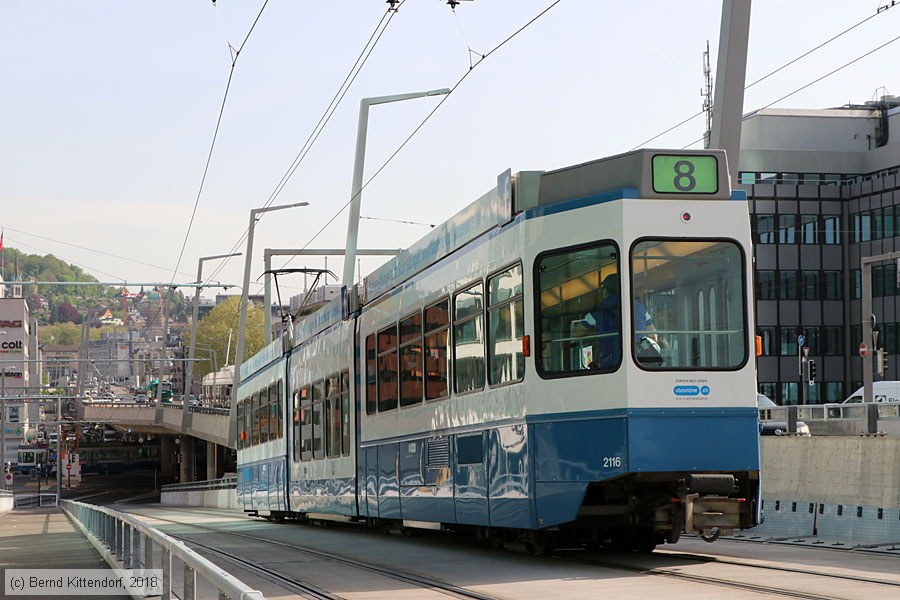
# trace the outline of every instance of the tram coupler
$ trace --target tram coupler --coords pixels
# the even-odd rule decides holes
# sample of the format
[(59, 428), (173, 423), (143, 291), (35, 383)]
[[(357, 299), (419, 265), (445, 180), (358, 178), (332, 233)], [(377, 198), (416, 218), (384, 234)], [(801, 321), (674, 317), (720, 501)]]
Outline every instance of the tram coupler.
[(740, 521), (740, 505), (745, 499), (711, 495), (702, 496), (698, 493), (687, 494), (683, 499), (686, 532), (696, 534), (706, 541), (713, 542), (721, 535), (731, 535), (734, 529), (739, 527)]

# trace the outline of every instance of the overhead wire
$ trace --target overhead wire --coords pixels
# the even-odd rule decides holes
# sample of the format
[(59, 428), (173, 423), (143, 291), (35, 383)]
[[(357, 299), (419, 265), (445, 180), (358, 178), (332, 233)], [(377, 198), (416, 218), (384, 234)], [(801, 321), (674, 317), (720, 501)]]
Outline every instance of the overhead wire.
[[(446, 94), (419, 124), (371, 176), (363, 184), (358, 192), (351, 197), (301, 249), (306, 249), (353, 201), (387, 166), (422, 128), (440, 108), (453, 93), (481, 63), (497, 51), (560, 3), (563, 0), (556, 0), (548, 6), (525, 24), (494, 47), (477, 61), (472, 68), (468, 69), (450, 89), (450, 93)], [(285, 266), (293, 260), (293, 256), (285, 262)]]
[[(280, 194), (307, 155), (338, 108), (358, 75), (362, 70), (399, 8), (404, 4), (406, 0), (401, 0), (396, 6), (390, 5), (381, 18), (366, 42), (356, 60), (335, 93), (322, 115), (290, 165), (264, 204), (263, 208), (268, 208)], [(234, 253), (246, 239), (249, 233), (249, 225), (232, 247), (229, 254)], [(214, 279), (225, 267), (232, 257), (226, 257), (210, 275), (209, 280)], [(232, 320), (238, 317), (242, 306), (239, 305), (236, 313)], [(266, 213), (260, 213), (260, 219)]]
[[(237, 61), (241, 52), (249, 39), (269, 1), (265, 0), (261, 8), (238, 50), (234, 50), (226, 35), (226, 39), (232, 58), (230, 69), (208, 154), (188, 225), (175, 267), (173, 271), (171, 282), (166, 294), (168, 300), (172, 292), (172, 287), (186, 248), (193, 226), (199, 204), (208, 174), (222, 121)], [(213, 1), (214, 9), (218, 17), (218, 11)]]
[[(382, 16), (366, 43), (316, 124), (292, 162), (267, 199), (263, 208), (268, 208), (280, 194), (319, 137), (355, 80), (368, 60), (396, 12), (405, 1), (395, 7), (389, 7)], [(229, 253), (234, 253), (245, 240), (249, 232), (249, 226), (235, 243)], [(228, 257), (220, 263), (211, 275), (209, 279), (215, 278), (227, 264), (232, 257)], [(260, 218), (266, 213), (261, 213)]]
[[(145, 262), (134, 259), (128, 258), (118, 254), (114, 254), (84, 246), (79, 245), (21, 230), (6, 226), (4, 228), (14, 232), (64, 245), (115, 258), (141, 265), (163, 270), (168, 272), (170, 268)], [(179, 272), (180, 275), (191, 276), (187, 273)]]
[[(821, 43), (795, 58), (780, 66), (745, 86), (745, 91), (792, 65), (855, 29), (886, 11), (896, 5), (892, 3), (891, 5), (877, 8), (875, 13), (872, 14)], [(705, 111), (702, 110), (633, 147), (629, 150), (632, 151), (644, 147), (649, 143), (703, 115)], [(687, 146), (692, 145), (697, 142), (693, 142)]]

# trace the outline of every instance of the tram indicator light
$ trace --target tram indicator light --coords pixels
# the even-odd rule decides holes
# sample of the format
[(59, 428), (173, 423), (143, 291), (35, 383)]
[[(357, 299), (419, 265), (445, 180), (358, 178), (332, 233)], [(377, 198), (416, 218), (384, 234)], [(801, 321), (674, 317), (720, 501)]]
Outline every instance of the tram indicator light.
[(652, 170), (653, 190), (658, 193), (687, 194), (714, 194), (719, 191), (718, 160), (716, 156), (708, 155), (675, 155), (659, 154), (652, 157)]

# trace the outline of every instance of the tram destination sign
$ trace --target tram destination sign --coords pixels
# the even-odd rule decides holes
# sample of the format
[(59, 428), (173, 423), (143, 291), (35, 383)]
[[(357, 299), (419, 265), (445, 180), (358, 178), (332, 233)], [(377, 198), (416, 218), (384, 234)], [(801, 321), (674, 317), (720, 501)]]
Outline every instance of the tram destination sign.
[(719, 190), (718, 165), (717, 157), (713, 155), (679, 155), (657, 154), (652, 158), (652, 183), (654, 191), (658, 193), (683, 194), (716, 194)]

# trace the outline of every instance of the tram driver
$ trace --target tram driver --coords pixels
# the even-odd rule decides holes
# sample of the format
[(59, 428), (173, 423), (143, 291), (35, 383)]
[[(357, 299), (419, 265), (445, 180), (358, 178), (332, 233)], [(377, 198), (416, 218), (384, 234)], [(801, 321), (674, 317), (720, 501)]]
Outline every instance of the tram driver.
[[(600, 354), (598, 359), (585, 366), (591, 369), (604, 369), (613, 367), (619, 363), (621, 346), (621, 303), (620, 280), (618, 273), (613, 273), (605, 277), (601, 285), (602, 300), (591, 309), (575, 327), (573, 333), (576, 337), (598, 336)], [(635, 350), (638, 361), (645, 366), (660, 366), (662, 362), (662, 355), (660, 346), (667, 347), (665, 340), (657, 337), (652, 317), (646, 307), (636, 295), (634, 301), (634, 338)]]

